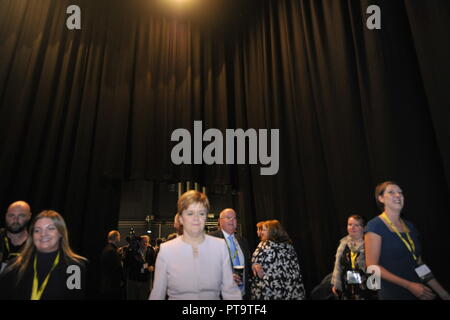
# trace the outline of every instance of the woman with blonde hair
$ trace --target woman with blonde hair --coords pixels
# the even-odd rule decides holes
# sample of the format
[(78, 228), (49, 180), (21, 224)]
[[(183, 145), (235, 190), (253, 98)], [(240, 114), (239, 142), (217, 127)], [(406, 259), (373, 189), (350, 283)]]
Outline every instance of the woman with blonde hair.
[(256, 249), (252, 257), (252, 263), (253, 277), (251, 281), (251, 296), (253, 300), (301, 300), (305, 298), (305, 291), (298, 259), (296, 252), (288, 235), (278, 220), (270, 220), (264, 222), (261, 231), (261, 242)]
[(30, 226), (30, 236), (27, 240), (21, 253), (18, 257), (7, 269), (0, 282), (3, 299), (38, 300), (69, 299), (83, 299), (85, 293), (86, 259), (73, 252), (69, 243), (67, 227), (64, 220), (60, 214), (52, 210), (47, 210), (42, 212), (34, 218)]
[(183, 234), (170, 241), (163, 243), (158, 254), (155, 266), (155, 276), (153, 289), (150, 295), (151, 300), (175, 299), (186, 300), (217, 300), (221, 297), (226, 300), (241, 300), (242, 296), (240, 291), (233, 279), (230, 258), (225, 240), (210, 236), (205, 234), (205, 224), (209, 206), (209, 201), (205, 194), (194, 190), (190, 190), (182, 195), (178, 201), (178, 211), (180, 223), (183, 227)]

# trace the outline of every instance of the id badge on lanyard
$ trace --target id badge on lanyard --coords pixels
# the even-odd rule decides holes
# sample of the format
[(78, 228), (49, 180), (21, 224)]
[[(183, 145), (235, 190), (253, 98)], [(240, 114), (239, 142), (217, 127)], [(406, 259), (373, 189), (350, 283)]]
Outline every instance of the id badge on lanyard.
[(360, 274), (358, 271), (350, 270), (348, 272), (347, 270), (346, 279), (348, 284), (362, 284), (362, 279)]
[(425, 283), (432, 279), (434, 277), (431, 271), (427, 265), (426, 264), (422, 264), (415, 268), (416, 275), (417, 274), (421, 280)]

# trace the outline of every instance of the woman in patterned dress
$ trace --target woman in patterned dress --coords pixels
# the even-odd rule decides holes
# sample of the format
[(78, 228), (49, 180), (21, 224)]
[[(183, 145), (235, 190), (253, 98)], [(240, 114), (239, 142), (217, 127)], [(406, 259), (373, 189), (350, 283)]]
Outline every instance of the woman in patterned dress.
[(261, 230), (262, 240), (253, 254), (252, 259), (252, 264), (253, 276), (251, 280), (251, 298), (254, 300), (301, 300), (305, 298), (305, 292), (300, 268), (296, 252), (288, 235), (278, 220), (270, 220), (265, 222)]

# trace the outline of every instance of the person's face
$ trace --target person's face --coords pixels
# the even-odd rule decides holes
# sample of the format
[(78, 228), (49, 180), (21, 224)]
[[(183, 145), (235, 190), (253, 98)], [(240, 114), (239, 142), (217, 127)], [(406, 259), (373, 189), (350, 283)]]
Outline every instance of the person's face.
[(31, 216), (29, 209), (24, 206), (20, 205), (15, 205), (17, 206), (10, 207), (7, 212), (5, 218), (6, 228), (9, 232), (14, 234), (22, 232), (26, 228)]
[(383, 194), (378, 197), (379, 201), (384, 204), (385, 210), (389, 210), (398, 211), (402, 210), (402, 209), (404, 205), (404, 198), (403, 193), (400, 187), (396, 185), (388, 185), (385, 190)]
[(33, 231), (33, 241), (38, 251), (43, 252), (51, 252), (56, 251), (59, 247), (59, 241), (62, 236), (57, 229), (57, 228), (53, 222), (50, 218), (42, 218), (37, 220), (34, 226)]
[(145, 237), (141, 239), (141, 247), (143, 248), (147, 248), (149, 244), (149, 242), (147, 238)]
[(219, 221), (219, 225), (222, 230), (229, 234), (233, 234), (236, 232), (237, 226), (237, 222), (236, 213), (233, 211), (229, 210), (221, 214)]
[(347, 229), (348, 233), (351, 237), (355, 239), (359, 239), (362, 238), (364, 229), (360, 221), (357, 220), (353, 218), (349, 218), (348, 220)]
[(183, 227), (184, 232), (186, 232), (192, 235), (203, 233), (205, 225), (207, 214), (207, 208), (203, 204), (199, 203), (191, 203), (187, 209), (183, 210), (180, 216), (180, 222)]
[(267, 226), (263, 225), (261, 229), (261, 233), (260, 231), (261, 236), (261, 240), (264, 241), (268, 240), (268, 230)]

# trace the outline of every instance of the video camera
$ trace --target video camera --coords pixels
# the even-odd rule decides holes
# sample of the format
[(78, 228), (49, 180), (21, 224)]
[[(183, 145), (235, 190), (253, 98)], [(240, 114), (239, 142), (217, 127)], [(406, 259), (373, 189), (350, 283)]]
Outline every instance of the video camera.
[(138, 251), (140, 247), (140, 245), (141, 237), (135, 234), (135, 231), (133, 227), (131, 227), (130, 230), (129, 234), (126, 238), (127, 243), (128, 241), (129, 247), (128, 245), (128, 250), (133, 251)]

